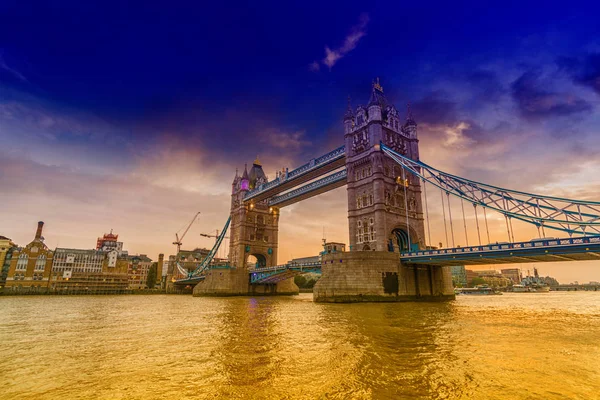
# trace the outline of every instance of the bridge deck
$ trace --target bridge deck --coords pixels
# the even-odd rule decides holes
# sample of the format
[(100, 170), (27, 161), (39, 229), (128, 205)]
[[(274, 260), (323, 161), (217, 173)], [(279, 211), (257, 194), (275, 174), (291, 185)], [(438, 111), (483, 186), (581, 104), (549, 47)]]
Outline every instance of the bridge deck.
[(495, 264), (571, 261), (600, 260), (600, 236), (585, 237), (528, 242), (494, 244), (492, 245), (422, 251), (403, 253), (401, 259), (402, 263), (437, 265), (443, 266), (462, 265)]
[(250, 283), (255, 284), (270, 284), (275, 283), (294, 277), (294, 276), (306, 273), (321, 273), (321, 262), (312, 262), (310, 263), (305, 263), (299, 264), (299, 263), (280, 265), (271, 267), (252, 269), (254, 270), (249, 270), (250, 279)]
[(288, 190), (334, 171), (344, 166), (346, 161), (344, 146), (343, 146), (322, 156), (312, 160), (304, 165), (289, 172), (286, 179), (279, 178), (267, 183), (256, 189), (248, 193), (244, 199), (245, 202), (253, 201), (258, 202), (274, 196)]

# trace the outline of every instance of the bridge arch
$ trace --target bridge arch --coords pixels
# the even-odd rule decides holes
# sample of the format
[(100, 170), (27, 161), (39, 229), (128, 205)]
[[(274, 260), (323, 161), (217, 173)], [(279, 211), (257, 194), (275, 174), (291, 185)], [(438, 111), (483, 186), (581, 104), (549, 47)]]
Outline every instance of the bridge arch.
[(248, 267), (260, 268), (268, 266), (267, 265), (267, 258), (264, 254), (258, 253), (251, 253), (246, 256), (246, 260), (245, 265)]
[(388, 251), (398, 252), (413, 251), (419, 248), (420, 242), (420, 238), (416, 231), (413, 227), (407, 228), (406, 224), (400, 224), (402, 225), (397, 225), (393, 228), (388, 236)]

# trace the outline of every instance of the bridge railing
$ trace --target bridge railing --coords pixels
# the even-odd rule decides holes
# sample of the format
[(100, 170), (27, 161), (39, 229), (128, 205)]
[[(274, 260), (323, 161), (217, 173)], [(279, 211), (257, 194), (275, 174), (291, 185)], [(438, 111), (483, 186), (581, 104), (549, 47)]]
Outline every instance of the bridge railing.
[(276, 205), (281, 203), (285, 201), (302, 195), (337, 182), (347, 179), (347, 170), (345, 169), (329, 175), (323, 178), (306, 185), (270, 199), (269, 205)]
[(427, 256), (464, 253), (480, 252), (504, 250), (533, 248), (556, 247), (563, 246), (587, 244), (600, 243), (600, 235), (598, 236), (592, 236), (572, 238), (540, 240), (511, 243), (500, 243), (477, 246), (460, 247), (443, 249), (427, 250), (423, 250), (411, 252), (405, 252), (401, 253), (401, 257)]
[(249, 269), (249, 273), (255, 273), (270, 272), (280, 270), (284, 270), (292, 268), (314, 267), (321, 266), (321, 262), (319, 261), (317, 262), (295, 263), (291, 263), (280, 265), (268, 267)]
[(248, 192), (244, 198), (244, 200), (250, 200), (258, 195), (291, 179), (296, 178), (316, 168), (329, 163), (345, 156), (345, 146), (340, 146), (332, 151), (314, 159), (303, 165), (291, 171), (285, 173), (281, 178), (277, 178), (267, 183), (261, 185), (257, 188)]

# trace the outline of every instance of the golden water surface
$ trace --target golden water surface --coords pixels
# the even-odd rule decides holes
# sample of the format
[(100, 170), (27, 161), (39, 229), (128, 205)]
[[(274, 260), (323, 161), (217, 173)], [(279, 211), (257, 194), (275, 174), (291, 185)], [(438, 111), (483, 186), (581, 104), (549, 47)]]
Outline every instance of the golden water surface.
[(450, 303), (313, 304), (311, 294), (274, 298), (194, 298), (190, 296), (41, 296), (0, 298), (0, 399), (178, 399), (183, 398), (340, 399), (600, 399), (600, 292), (539, 293), (507, 294), (500, 296), (463, 296)]

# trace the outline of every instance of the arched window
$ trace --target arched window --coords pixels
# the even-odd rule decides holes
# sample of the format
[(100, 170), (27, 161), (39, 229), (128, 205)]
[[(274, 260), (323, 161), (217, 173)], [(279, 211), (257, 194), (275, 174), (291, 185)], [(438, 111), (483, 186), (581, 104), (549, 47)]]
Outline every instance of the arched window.
[(37, 258), (34, 270), (37, 271), (44, 271), (46, 264), (46, 256), (42, 254)]
[(23, 253), (19, 255), (19, 256), (16, 267), (16, 270), (26, 270), (28, 261), (28, 255), (24, 253)]
[(358, 197), (357, 198), (357, 208), (359, 208), (359, 210), (362, 206), (361, 196), (360, 196)]

